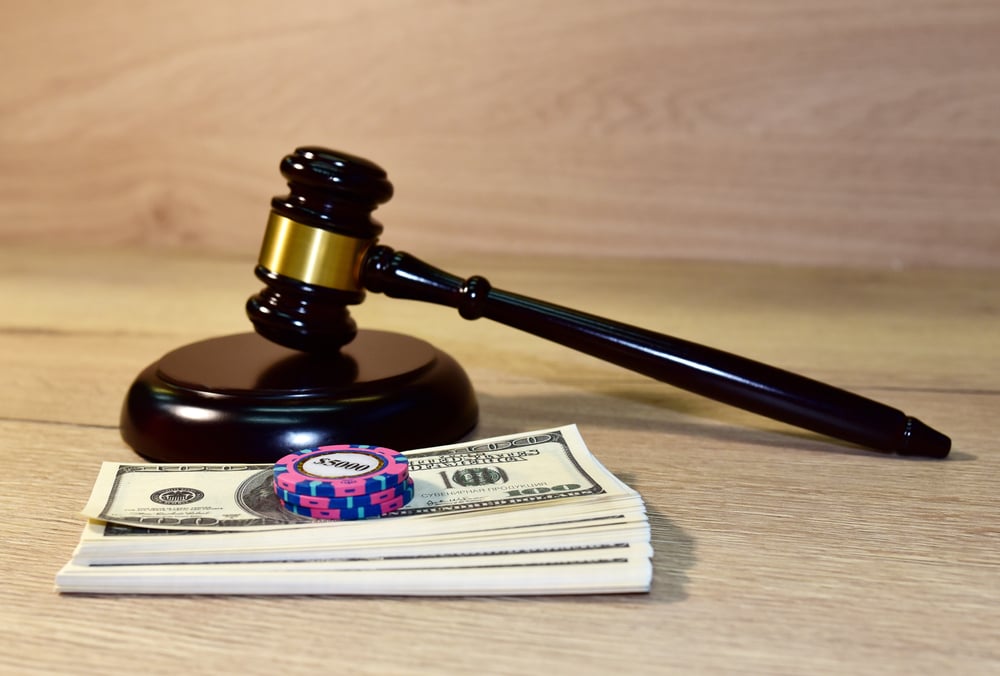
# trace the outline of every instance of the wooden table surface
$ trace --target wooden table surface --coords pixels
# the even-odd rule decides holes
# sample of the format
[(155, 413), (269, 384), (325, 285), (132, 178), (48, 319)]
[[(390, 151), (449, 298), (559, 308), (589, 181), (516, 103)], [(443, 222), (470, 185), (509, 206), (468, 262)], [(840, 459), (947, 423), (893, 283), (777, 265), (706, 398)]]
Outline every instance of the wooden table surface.
[(599, 459), (644, 496), (652, 522), (655, 570), (650, 594), (614, 596), (483, 598), (61, 596), (52, 591), (55, 572), (69, 559), (83, 526), (78, 517), (102, 461), (138, 461), (117, 434), (118, 407), (133, 376), (165, 352), (192, 340), (250, 329), (241, 305), (259, 286), (251, 274), (253, 259), (170, 253), (9, 247), (0, 252), (0, 424), (3, 525), (0, 661), (6, 673), (120, 673), (415, 673), (995, 673), (1000, 667), (1000, 451), (994, 426), (1000, 401), (1000, 278), (996, 271), (907, 269), (878, 271), (721, 264), (515, 257), (432, 260), (457, 274), (485, 274), (494, 285), (745, 354), (893, 404), (953, 437), (954, 451), (946, 461), (912, 460), (867, 452), (717, 404), (484, 320), (466, 323), (451, 310), (372, 295), (354, 314), (362, 326), (410, 332), (449, 352), (467, 368), (481, 400), (480, 437), (575, 422)]

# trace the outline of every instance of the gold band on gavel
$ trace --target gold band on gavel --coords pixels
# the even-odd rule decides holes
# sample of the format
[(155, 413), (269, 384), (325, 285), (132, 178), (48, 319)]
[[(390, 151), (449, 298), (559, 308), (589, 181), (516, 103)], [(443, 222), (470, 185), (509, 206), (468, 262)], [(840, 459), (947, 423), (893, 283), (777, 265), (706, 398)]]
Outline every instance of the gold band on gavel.
[(313, 285), (353, 292), (360, 291), (359, 276), (360, 265), (367, 249), (373, 244), (373, 240), (361, 239), (302, 224), (272, 212), (268, 221), (258, 263), (269, 271)]

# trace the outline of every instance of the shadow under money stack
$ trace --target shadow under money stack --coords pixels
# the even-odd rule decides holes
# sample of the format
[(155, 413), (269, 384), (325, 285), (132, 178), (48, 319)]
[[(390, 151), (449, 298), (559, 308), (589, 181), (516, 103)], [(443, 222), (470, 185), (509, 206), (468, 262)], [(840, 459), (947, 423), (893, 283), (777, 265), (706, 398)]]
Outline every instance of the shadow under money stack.
[(281, 458), (274, 466), (274, 490), (284, 508), (297, 515), (315, 519), (354, 520), (383, 516), (401, 508), (414, 497), (414, 484), (409, 475), (408, 461), (404, 455), (386, 448), (352, 444), (327, 446), (291, 453)]

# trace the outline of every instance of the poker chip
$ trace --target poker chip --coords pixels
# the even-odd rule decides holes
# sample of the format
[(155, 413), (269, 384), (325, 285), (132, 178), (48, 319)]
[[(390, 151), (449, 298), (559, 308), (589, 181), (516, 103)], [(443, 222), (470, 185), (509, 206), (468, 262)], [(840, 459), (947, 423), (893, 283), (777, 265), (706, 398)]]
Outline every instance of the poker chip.
[(408, 480), (403, 484), (404, 488), (400, 494), (390, 500), (374, 505), (333, 508), (310, 508), (297, 504), (282, 502), (283, 507), (294, 514), (315, 519), (342, 520), (357, 520), (382, 516), (400, 509), (413, 498), (414, 488), (412, 480)]
[(313, 509), (338, 509), (345, 508), (350, 509), (367, 506), (375, 506), (387, 503), (413, 489), (413, 480), (408, 478), (401, 484), (379, 491), (360, 496), (336, 497), (329, 497), (297, 494), (275, 486), (276, 495), (283, 502)]
[(401, 508), (414, 497), (414, 482), (409, 476), (409, 465), (406, 457), (393, 450), (376, 446), (344, 444), (325, 446), (291, 453), (278, 460), (273, 467), (274, 491), (282, 506), (292, 513), (315, 519), (354, 520), (383, 516)]
[(274, 467), (274, 481), (276, 486), (293, 494), (320, 497), (338, 497), (363, 496), (400, 485), (408, 476), (408, 463), (406, 457), (392, 450), (380, 447), (349, 444), (325, 446), (289, 454), (278, 460)]

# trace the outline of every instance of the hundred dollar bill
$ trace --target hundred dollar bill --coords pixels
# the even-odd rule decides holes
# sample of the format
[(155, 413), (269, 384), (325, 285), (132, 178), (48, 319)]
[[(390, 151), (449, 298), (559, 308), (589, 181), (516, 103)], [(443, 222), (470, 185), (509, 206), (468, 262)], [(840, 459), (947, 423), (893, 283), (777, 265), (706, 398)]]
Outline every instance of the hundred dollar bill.
[[(591, 454), (574, 424), (563, 427), (406, 452), (415, 488), (414, 498), (403, 508), (377, 520), (384, 523), (401, 517), (438, 518), (487, 510), (500, 512), (572, 502), (575, 509), (586, 512), (589, 504), (606, 506), (611, 499), (630, 501), (639, 495), (614, 476)], [(362, 522), (322, 522), (301, 517), (283, 509), (273, 490), (272, 464), (148, 464), (104, 463), (82, 515), (94, 520), (152, 528), (197, 531), (245, 531), (319, 527), (357, 528)], [(415, 533), (420, 530), (414, 520), (407, 519), (407, 531)]]
[[(473, 522), (475, 511), (463, 523), (438, 521), (439, 531), (414, 538), (410, 533), (372, 529), (376, 538), (359, 539), (344, 536), (344, 531), (336, 531), (337, 537), (308, 537), (312, 535), (328, 535), (329, 531), (312, 529), (275, 531), (271, 530), (245, 532), (161, 530), (91, 521), (87, 523), (73, 557), (74, 563), (99, 566), (152, 564), (291, 561), (389, 559), (460, 556), (500, 551), (518, 552), (631, 545), (648, 547), (650, 536), (649, 523), (640, 503), (599, 516), (569, 517), (555, 522), (521, 525), (478, 525)], [(295, 538), (279, 537), (283, 534), (301, 536)], [(529, 510), (532, 516), (541, 510)]]
[(88, 566), (70, 562), (57, 574), (56, 583), (58, 591), (68, 593), (191, 594), (348, 594), (437, 595), (582, 594), (648, 592), (651, 584), (652, 570), (648, 554), (640, 547), (620, 546), (587, 550), (429, 558), (404, 561), (334, 561), (216, 564)]

